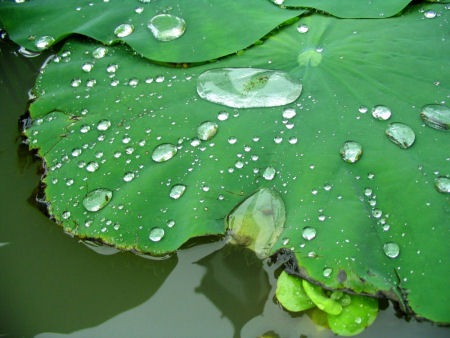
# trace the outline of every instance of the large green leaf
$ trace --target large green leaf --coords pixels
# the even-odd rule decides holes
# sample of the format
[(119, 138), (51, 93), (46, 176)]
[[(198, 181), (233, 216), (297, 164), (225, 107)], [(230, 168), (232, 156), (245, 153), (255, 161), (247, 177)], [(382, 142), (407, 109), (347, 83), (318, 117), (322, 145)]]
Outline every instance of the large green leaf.
[[(422, 105), (445, 104), (450, 92), (450, 76), (448, 10), (439, 5), (412, 6), (403, 16), (384, 20), (381, 26), (378, 20), (343, 20), (315, 14), (274, 34), (261, 45), (219, 62), (186, 69), (161, 67), (136, 56), (123, 46), (103, 47), (94, 43), (71, 41), (65, 44), (57, 57), (46, 66), (36, 85), (37, 100), (29, 108), (33, 122), (26, 132), (32, 148), (37, 148), (49, 167), (44, 179), (51, 215), (69, 232), (82, 237), (96, 238), (121, 248), (161, 255), (175, 250), (193, 236), (225, 233), (224, 219), (236, 205), (266, 187), (285, 202), (286, 228), (271, 252), (284, 247), (292, 250), (299, 265), (298, 273), (331, 288), (346, 288), (372, 294), (382, 291), (419, 315), (438, 322), (450, 322), (448, 303), (442, 299), (450, 272), (445, 260), (449, 253), (448, 240), (449, 196), (436, 191), (434, 179), (450, 173), (447, 149), (448, 133), (425, 126), (419, 116)], [(199, 98), (196, 92), (196, 80), (205, 71), (223, 67), (251, 67), (284, 71), (303, 83), (303, 92), (297, 101), (285, 107), (238, 109), (225, 107)], [(417, 138), (411, 149), (403, 149), (386, 138), (385, 131), (391, 121), (410, 125)], [(364, 154), (357, 163), (346, 163), (340, 157), (340, 147), (349, 140), (361, 143)], [(393, 113), (390, 121), (375, 120), (369, 110), (378, 105), (388, 106)], [(177, 151), (173, 158), (160, 162), (152, 153), (163, 143), (168, 151), (175, 146)], [(257, 96), (267, 77), (250, 77), (245, 90)], [(205, 137), (197, 128), (206, 122), (218, 132)], [(265, 201), (260, 213), (270, 216), (275, 213)], [(424, 17), (424, 10), (434, 10), (437, 14), (432, 20)], [(307, 33), (299, 33), (298, 25), (308, 26)], [(400, 251), (387, 256), (384, 251)]]
[[(132, 0), (110, 1), (68, 1), (34, 0), (17, 3), (12, 1), (0, 0), (0, 22), (13, 40), (31, 51), (38, 51), (46, 48), (56, 42), (74, 33), (87, 36), (107, 44), (113, 44), (120, 41), (129, 45), (139, 53), (153, 60), (168, 62), (194, 62), (205, 61), (236, 52), (252, 44), (285, 21), (299, 15), (302, 11), (281, 9), (267, 1), (255, 0), (238, 1), (202, 0), (193, 2), (188, 0), (166, 1), (142, 1)], [(160, 41), (154, 37), (148, 25), (153, 16), (161, 14), (169, 14), (185, 20), (185, 33), (177, 39), (170, 41)], [(131, 34), (120, 37), (115, 34), (116, 28), (124, 24), (133, 26)]]
[(312, 8), (323, 11), (335, 16), (343, 18), (384, 18), (394, 16), (403, 10), (412, 0), (371, 0), (367, 1), (355, 0), (343, 0), (339, 1), (331, 0), (282, 0), (280, 1), (274, 0), (275, 3), (279, 3), (288, 7), (303, 7)]

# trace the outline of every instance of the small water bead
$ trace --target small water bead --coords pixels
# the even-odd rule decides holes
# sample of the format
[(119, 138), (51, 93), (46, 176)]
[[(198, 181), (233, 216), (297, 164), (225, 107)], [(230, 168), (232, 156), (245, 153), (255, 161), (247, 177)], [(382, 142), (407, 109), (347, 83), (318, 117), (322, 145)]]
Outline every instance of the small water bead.
[(424, 12), (424, 17), (428, 19), (432, 19), (436, 17), (437, 16), (437, 12), (433, 10), (428, 10)]
[(118, 65), (116, 64), (110, 64), (112, 65), (108, 65), (108, 67), (106, 69), (107, 72), (110, 73), (115, 73), (117, 71), (118, 67)]
[(164, 237), (165, 233), (164, 229), (157, 227), (153, 227), (155, 228), (152, 228), (149, 235), (149, 239), (153, 242), (158, 242)]
[(398, 244), (393, 242), (388, 242), (383, 245), (383, 250), (386, 256), (390, 258), (395, 258), (399, 256), (400, 252), (400, 248)]
[(236, 144), (237, 140), (237, 138), (235, 137), (229, 137), (228, 139), (228, 143), (234, 145), (232, 144)]
[(186, 24), (185, 20), (179, 17), (169, 14), (160, 14), (155, 16), (149, 21), (147, 26), (150, 30), (155, 38), (156, 39), (164, 42), (173, 40), (178, 38), (182, 36), (186, 29)]
[(323, 275), (326, 279), (327, 278), (331, 277), (332, 272), (333, 272), (332, 268), (328, 267), (325, 267), (323, 270)]
[(128, 172), (123, 176), (123, 180), (126, 182), (129, 182), (133, 180), (135, 178), (135, 174), (132, 172)]
[(134, 88), (135, 87), (139, 84), (139, 80), (135, 78), (132, 78), (134, 79), (130, 79), (128, 82), (128, 85)]
[(278, 144), (282, 143), (283, 139), (281, 136), (278, 136), (274, 137), (274, 141), (277, 145)]
[(90, 126), (88, 125), (83, 125), (82, 127), (81, 125), (80, 132), (84, 134), (85, 133), (89, 132), (90, 130)]
[(229, 113), (225, 111), (220, 111), (222, 112), (219, 112), (217, 117), (219, 121), (224, 121), (228, 119), (229, 117)]
[(368, 109), (366, 106), (360, 106), (358, 110), (361, 114), (363, 114), (367, 113)]
[(72, 80), (70, 85), (75, 88), (80, 86), (81, 84), (81, 79), (77, 78)]
[(269, 166), (264, 170), (263, 175), (262, 173), (264, 179), (269, 181), (274, 179), (276, 174), (276, 172), (275, 168)]
[(302, 236), (304, 239), (309, 241), (314, 239), (316, 236), (316, 229), (312, 227), (307, 226), (302, 229)]
[(435, 187), (437, 191), (441, 193), (448, 194), (450, 193), (450, 178), (446, 177), (437, 177), (435, 181)]
[(97, 125), (97, 130), (101, 131), (105, 131), (108, 130), (111, 125), (111, 122), (109, 120), (103, 119), (105, 120), (100, 120)]
[(172, 228), (175, 226), (176, 222), (173, 220), (168, 220), (166, 224), (166, 225), (168, 228)]
[(304, 24), (300, 24), (297, 28), (297, 30), (298, 32), (303, 34), (308, 32), (309, 31), (309, 27), (308, 26)]
[(388, 120), (391, 116), (391, 110), (387, 106), (381, 105), (376, 105), (378, 106), (374, 106), (372, 110), (372, 115), (375, 119), (380, 120)]
[(74, 157), (78, 157), (80, 154), (81, 156), (82, 150), (83, 149), (77, 148), (76, 148), (72, 150), (71, 155)]
[(111, 190), (100, 188), (101, 189), (96, 189), (87, 193), (82, 202), (83, 205), (86, 210), (92, 212), (96, 212), (102, 209), (111, 201), (113, 194)]
[(160, 83), (164, 82), (165, 78), (164, 76), (160, 75), (161, 76), (157, 76), (155, 80), (155, 82)]
[(87, 62), (89, 63), (84, 63), (81, 68), (83, 68), (81, 69), (85, 72), (89, 72), (93, 69), (94, 65), (95, 64), (91, 63)]
[(97, 59), (101, 59), (101, 58), (105, 57), (108, 52), (108, 49), (105, 47), (98, 47), (92, 52), (92, 56)]
[(450, 130), (450, 108), (444, 105), (438, 105), (432, 104), (434, 105), (427, 105), (423, 107), (420, 116), (426, 125), (432, 128), (439, 130)]
[(350, 163), (354, 163), (358, 161), (362, 155), (363, 152), (362, 147), (358, 142), (352, 141), (348, 141), (343, 144), (343, 145), (340, 150), (341, 157), (345, 162)]
[(99, 166), (100, 165), (96, 162), (92, 161), (93, 162), (89, 162), (86, 166), (86, 170), (89, 172), (94, 172), (98, 170)]
[(71, 214), (70, 211), (64, 211), (62, 214), (62, 218), (66, 220), (70, 218)]
[(234, 108), (246, 108), (267, 107), (282, 106), (290, 103), (294, 101), (300, 96), (302, 88), (301, 84), (295, 81), (286, 73), (281, 71), (252, 68), (220, 68), (209, 70), (204, 72), (198, 77), (197, 88), (197, 93), (202, 99)]
[(35, 45), (39, 50), (43, 50), (47, 48), (52, 45), (55, 41), (55, 39), (51, 36), (42, 36), (38, 38), (34, 41)]
[(197, 131), (197, 135), (200, 140), (206, 141), (211, 139), (216, 135), (218, 128), (218, 124), (214, 122), (212, 122), (206, 121), (208, 122), (204, 122), (198, 127)]
[(134, 30), (134, 26), (130, 24), (121, 24), (115, 28), (114, 33), (117, 37), (122, 38), (128, 36), (133, 33)]
[(412, 146), (415, 140), (415, 134), (413, 130), (408, 125), (401, 123), (391, 123), (387, 128), (385, 132), (387, 136), (392, 142), (396, 144), (401, 148), (406, 149)]
[(296, 112), (295, 109), (291, 108), (287, 108), (283, 110), (282, 117), (285, 119), (291, 119), (295, 117), (296, 116)]
[(177, 148), (174, 144), (165, 143), (157, 146), (154, 150), (152, 154), (152, 159), (156, 162), (164, 162), (169, 160), (173, 158), (177, 153)]
[(169, 197), (176, 200), (177, 199), (178, 199), (184, 194), (186, 190), (186, 186), (181, 184), (177, 184), (172, 187), (169, 194)]

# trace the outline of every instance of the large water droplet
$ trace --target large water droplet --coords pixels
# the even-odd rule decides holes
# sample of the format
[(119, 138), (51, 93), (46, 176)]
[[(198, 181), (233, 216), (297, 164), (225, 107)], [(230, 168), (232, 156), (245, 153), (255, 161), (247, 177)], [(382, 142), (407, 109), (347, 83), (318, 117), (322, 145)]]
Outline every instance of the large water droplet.
[(388, 120), (391, 116), (391, 111), (389, 107), (382, 105), (376, 105), (378, 106), (374, 106), (372, 110), (372, 115), (375, 119), (380, 120)]
[(294, 101), (300, 96), (302, 88), (301, 84), (291, 79), (287, 73), (280, 71), (251, 68), (220, 68), (206, 71), (199, 76), (197, 84), (197, 91), (200, 97), (211, 102), (217, 103), (234, 108), (243, 108), (266, 107), (280, 106), (288, 104)]
[(307, 226), (302, 229), (302, 236), (304, 239), (309, 241), (314, 239), (316, 236), (316, 229), (312, 227)]
[(218, 125), (217, 123), (206, 121), (208, 122), (204, 122), (198, 127), (197, 131), (197, 135), (199, 139), (205, 141), (209, 140), (216, 135), (218, 129)]
[(350, 163), (354, 163), (358, 161), (362, 155), (363, 151), (362, 150), (362, 146), (358, 142), (352, 141), (348, 141), (343, 144), (343, 145), (340, 150), (340, 152), (342, 159), (346, 162)]
[(435, 129), (442, 130), (450, 130), (450, 108), (446, 106), (442, 105), (436, 105), (427, 105), (423, 107), (420, 116), (426, 125)]
[(96, 189), (87, 193), (82, 202), (82, 203), (84, 207), (87, 211), (94, 212), (98, 211), (102, 209), (111, 201), (112, 197), (113, 194), (111, 190), (100, 188), (101, 189)]
[(123, 179), (125, 182), (129, 182), (133, 180), (135, 176), (136, 175), (132, 172), (128, 172), (124, 174)]
[(449, 194), (450, 192), (450, 178), (446, 177), (437, 177), (435, 181), (435, 186), (437, 191), (442, 193)]
[(270, 189), (264, 188), (253, 194), (245, 200), (229, 214), (226, 220), (227, 226), (230, 230), (231, 240), (232, 243), (246, 246), (252, 250), (261, 258), (268, 257), (271, 249), (282, 233), (286, 218), (284, 202), (278, 193)]
[(105, 47), (98, 47), (92, 52), (92, 56), (97, 59), (101, 59), (101, 58), (105, 57), (108, 52), (108, 49)]
[(156, 162), (164, 162), (169, 160), (175, 156), (177, 152), (177, 149), (175, 145), (167, 143), (165, 143), (157, 146), (154, 150), (152, 154), (152, 159)]
[(35, 40), (35, 45), (39, 50), (43, 50), (47, 48), (52, 45), (55, 41), (55, 39), (51, 36), (41, 36)]
[(115, 28), (114, 33), (116, 36), (120, 38), (128, 36), (133, 33), (134, 30), (134, 26), (130, 24), (121, 24)]
[(155, 38), (160, 41), (170, 41), (178, 38), (182, 36), (186, 29), (186, 24), (185, 20), (179, 17), (169, 14), (160, 14), (153, 17), (148, 23), (148, 27), (152, 33)]
[(153, 227), (155, 228), (152, 228), (149, 235), (149, 239), (154, 242), (158, 242), (164, 237), (165, 233), (164, 229), (157, 227)]
[(408, 126), (402, 123), (391, 123), (387, 128), (385, 132), (389, 139), (400, 147), (404, 149), (411, 147), (415, 140), (415, 134), (413, 130)]
[(398, 257), (400, 253), (400, 249), (398, 244), (393, 242), (389, 242), (383, 245), (383, 250), (386, 256), (390, 258), (394, 258)]
[(181, 184), (177, 184), (172, 187), (170, 193), (169, 192), (169, 197), (173, 199), (179, 199), (184, 193), (186, 189), (186, 186)]

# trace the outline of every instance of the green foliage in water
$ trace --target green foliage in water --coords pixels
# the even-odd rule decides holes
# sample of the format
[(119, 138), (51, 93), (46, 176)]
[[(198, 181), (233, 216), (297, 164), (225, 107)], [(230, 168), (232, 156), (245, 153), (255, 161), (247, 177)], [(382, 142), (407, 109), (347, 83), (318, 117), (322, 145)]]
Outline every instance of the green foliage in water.
[[(448, 303), (441, 298), (450, 274), (446, 260), (448, 253), (449, 180), (448, 133), (450, 82), (449, 6), (424, 2), (408, 6), (408, 1), (392, 1), (367, 8), (352, 7), (349, 2), (318, 1), (316, 8), (332, 14), (294, 8), (316, 6), (308, 1), (286, 1), (278, 6), (267, 1), (235, 2), (225, 5), (220, 1), (175, 1), (170, 5), (143, 1), (101, 2), (57, 2), (38, 0), (26, 2), (0, 1), (0, 22), (13, 40), (35, 52), (56, 44), (56, 55), (45, 64), (33, 90), (36, 98), (30, 105), (31, 122), (25, 131), (31, 149), (36, 149), (45, 162), (45, 192), (50, 214), (66, 231), (80, 237), (98, 240), (122, 249), (162, 256), (175, 251), (192, 237), (226, 234), (228, 227), (244, 230), (246, 239), (250, 233), (266, 234), (256, 242), (245, 240), (263, 257), (284, 248), (291, 251), (298, 266), (295, 273), (333, 289), (349, 289), (356, 293), (381, 294), (399, 302), (405, 312), (443, 323), (450, 322)], [(242, 218), (253, 230), (235, 222)], [(262, 231), (258, 227), (257, 219), (264, 219)], [(267, 226), (275, 231), (267, 236)], [(257, 204), (255, 196), (264, 197)], [(243, 19), (234, 20), (243, 12)]]

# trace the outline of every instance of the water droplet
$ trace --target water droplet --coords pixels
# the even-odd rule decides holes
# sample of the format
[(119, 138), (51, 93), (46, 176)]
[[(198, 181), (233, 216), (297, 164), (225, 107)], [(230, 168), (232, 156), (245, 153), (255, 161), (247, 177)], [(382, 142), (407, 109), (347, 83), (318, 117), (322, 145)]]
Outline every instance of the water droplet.
[(98, 170), (99, 166), (99, 164), (98, 163), (93, 161), (94, 162), (89, 162), (86, 166), (86, 170), (89, 172), (94, 172)]
[(155, 38), (160, 41), (170, 41), (178, 38), (182, 36), (186, 29), (186, 24), (185, 20), (179, 17), (169, 14), (160, 14), (155, 16), (149, 21), (147, 26), (150, 30)]
[(74, 78), (71, 82), (71, 86), (75, 88), (80, 86), (81, 84), (81, 79), (77, 78), (75, 80)]
[(283, 110), (282, 117), (285, 119), (291, 119), (295, 117), (296, 116), (296, 112), (295, 109), (291, 108), (287, 108)]
[(123, 180), (126, 182), (129, 182), (133, 180), (135, 176), (136, 175), (132, 172), (128, 172), (123, 176)]
[(343, 144), (343, 145), (340, 150), (340, 153), (343, 160), (348, 163), (354, 163), (358, 161), (362, 155), (363, 151), (362, 150), (362, 146), (358, 142), (352, 141), (348, 141)]
[(360, 106), (358, 109), (358, 111), (362, 114), (363, 114), (367, 113), (368, 109), (366, 106)]
[(209, 70), (201, 74), (198, 79), (197, 86), (197, 92), (200, 97), (208, 101), (234, 108), (270, 107), (286, 105), (296, 100), (301, 95), (302, 85), (291, 79), (287, 73), (280, 71), (252, 68), (222, 68)]
[(35, 40), (35, 45), (39, 50), (43, 50), (47, 48), (52, 45), (55, 41), (55, 39), (51, 36), (41, 36)]
[(228, 143), (231, 144), (235, 144), (237, 142), (237, 138), (235, 137), (229, 137), (228, 139)]
[(437, 191), (442, 193), (449, 194), (450, 192), (450, 178), (446, 177), (437, 177), (435, 181), (435, 186)]
[(181, 184), (177, 184), (172, 187), (170, 193), (169, 192), (169, 197), (173, 199), (178, 199), (185, 193), (186, 187), (186, 186)]
[(308, 26), (304, 24), (300, 24), (297, 28), (297, 30), (298, 32), (303, 34), (308, 32), (309, 31), (309, 27)]
[(408, 126), (402, 123), (391, 123), (387, 128), (385, 132), (389, 139), (400, 147), (404, 149), (411, 147), (415, 140), (415, 134), (413, 130)]
[(108, 67), (106, 69), (107, 72), (110, 73), (115, 73), (117, 71), (118, 67), (118, 65), (116, 64), (110, 64), (112, 65), (108, 65)]
[(115, 28), (114, 33), (117, 37), (122, 38), (130, 35), (134, 30), (134, 26), (130, 24), (121, 24)]
[(391, 110), (387, 106), (381, 105), (376, 105), (378, 106), (374, 106), (372, 110), (372, 115), (375, 119), (380, 120), (388, 120), (391, 116)]
[(284, 139), (280, 136), (276, 136), (275, 138), (274, 136), (274, 141), (276, 144), (280, 144), (283, 140)]
[(424, 17), (428, 19), (432, 19), (436, 17), (437, 15), (437, 13), (433, 10), (428, 10), (424, 12)]
[(316, 236), (316, 229), (312, 227), (307, 226), (302, 229), (302, 236), (304, 239), (309, 241), (314, 239)]
[(111, 201), (113, 193), (110, 190), (101, 188), (100, 189), (96, 189), (87, 193), (82, 202), (82, 203), (84, 207), (87, 211), (94, 212), (98, 211), (102, 209)]
[(218, 120), (223, 121), (227, 120), (229, 117), (229, 113), (225, 111), (222, 111), (218, 113)]
[(149, 235), (149, 239), (154, 242), (158, 242), (164, 237), (165, 233), (164, 229), (157, 227), (153, 227), (155, 228), (152, 228)]
[(325, 267), (323, 270), (323, 275), (325, 278), (329, 278), (331, 275), (333, 271), (332, 268), (328, 267)]
[(104, 131), (108, 130), (111, 125), (111, 122), (108, 120), (105, 119), (100, 121), (99, 122), (97, 125), (97, 129), (100, 131)]
[(177, 152), (177, 149), (175, 145), (167, 143), (165, 143), (157, 146), (154, 150), (152, 154), (152, 159), (156, 162), (164, 162), (169, 160), (175, 156)]
[(276, 174), (276, 172), (275, 168), (269, 166), (269, 167), (266, 168), (263, 173), (263, 178), (267, 180), (273, 180)]
[(81, 155), (82, 151), (82, 149), (78, 148), (76, 148), (72, 150), (71, 154), (73, 157), (77, 157), (77, 156)]
[(283, 230), (286, 218), (286, 213), (284, 203), (282, 199), (278, 193), (270, 189), (265, 188), (258, 191), (239, 204), (227, 217), (226, 223), (232, 237), (231, 242), (235, 244), (243, 245), (254, 251), (260, 258), (268, 257), (271, 249), (278, 239)]
[(62, 218), (66, 220), (70, 218), (71, 214), (70, 211), (64, 211), (62, 214)]
[(100, 59), (104, 57), (108, 53), (108, 49), (105, 47), (98, 47), (92, 52), (92, 56), (97, 59)]
[(293, 136), (289, 138), (288, 142), (291, 144), (296, 144), (298, 141), (297, 137)]
[(87, 62), (89, 63), (84, 63), (81, 68), (82, 68), (82, 70), (86, 72), (90, 72), (93, 69), (94, 65), (94, 64)]
[(400, 249), (398, 244), (393, 242), (389, 242), (383, 245), (383, 250), (386, 256), (390, 258), (394, 258), (398, 257), (400, 253)]
[(199, 139), (205, 141), (209, 140), (215, 136), (217, 132), (218, 128), (218, 124), (217, 123), (206, 121), (208, 122), (204, 122), (198, 127), (197, 131), (197, 135)]
[(173, 228), (175, 226), (176, 222), (173, 220), (168, 220), (166, 224), (168, 228)]
[(442, 105), (436, 105), (427, 105), (423, 107), (420, 116), (425, 123), (428, 126), (438, 130), (450, 130), (450, 108), (446, 106)]

